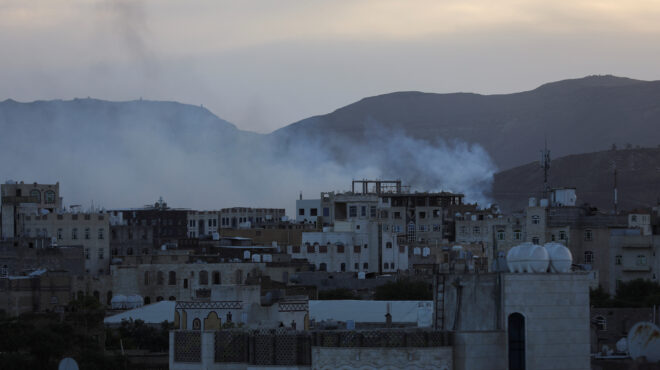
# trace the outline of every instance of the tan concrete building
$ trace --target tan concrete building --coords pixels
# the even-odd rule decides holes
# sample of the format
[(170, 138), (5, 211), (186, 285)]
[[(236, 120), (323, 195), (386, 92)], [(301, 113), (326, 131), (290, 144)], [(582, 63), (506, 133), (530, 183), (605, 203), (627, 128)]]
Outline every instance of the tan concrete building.
[(29, 214), (21, 215), (22, 228), (18, 233), (18, 237), (34, 237), (50, 239), (52, 246), (63, 245), (82, 245), (85, 259), (85, 273), (91, 275), (103, 275), (109, 272), (110, 257), (109, 238), (109, 215), (101, 213), (52, 213), (50, 214)]
[(10, 315), (15, 316), (28, 312), (49, 311), (61, 311), (69, 302), (72, 297), (72, 292), (71, 290), (73, 277), (69, 272), (63, 271), (56, 271), (38, 270), (27, 276), (9, 276), (0, 278), (0, 309)]
[(59, 193), (59, 183), (53, 184), (39, 184), (37, 183), (27, 184), (20, 182), (9, 181), (4, 184), (0, 185), (1, 199), (2, 206), (0, 215), (2, 219), (1, 228), (1, 238), (12, 238), (16, 236), (21, 227), (20, 221), (20, 216), (27, 213), (38, 213), (42, 209), (51, 213), (62, 208), (62, 199)]

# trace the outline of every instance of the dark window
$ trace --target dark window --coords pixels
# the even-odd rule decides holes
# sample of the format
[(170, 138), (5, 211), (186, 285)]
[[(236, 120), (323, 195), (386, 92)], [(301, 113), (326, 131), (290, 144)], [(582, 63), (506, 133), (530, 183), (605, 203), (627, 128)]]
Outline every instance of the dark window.
[(337, 253), (344, 253), (344, 245), (338, 245), (337, 248)]
[(300, 253), (300, 246), (292, 246), (292, 253)]
[(319, 266), (319, 271), (327, 271), (327, 264), (325, 263), (321, 263)]
[(359, 245), (355, 245), (354, 248), (354, 253), (360, 253), (360, 247)]
[(357, 206), (350, 206), (349, 209), (349, 217), (357, 217)]
[(329, 217), (329, 209), (328, 207), (324, 207), (323, 210), (323, 216), (325, 217)]
[(363, 268), (365, 271), (368, 270), (368, 263), (364, 262), (366, 263), (363, 263)]
[(362, 206), (361, 209), (361, 216), (364, 217), (366, 216), (366, 206)]
[(344, 272), (346, 271), (346, 265), (345, 263), (341, 263), (340, 268), (341, 271)]
[(168, 285), (176, 285), (176, 272), (172, 271), (170, 271), (168, 275)]
[(220, 285), (221, 283), (221, 277), (220, 272), (216, 271), (214, 271), (212, 277), (214, 286), (215, 285)]
[(320, 245), (319, 252), (322, 253), (327, 253), (328, 247), (327, 249), (327, 245)]
[(199, 272), (199, 284), (202, 285), (208, 285), (208, 272), (203, 270)]
[(300, 208), (299, 210), (299, 214), (300, 216), (304, 216), (305, 215), (305, 211), (304, 208)]
[(310, 211), (310, 216), (317, 216), (318, 214), (318, 209), (316, 208), (311, 208)]

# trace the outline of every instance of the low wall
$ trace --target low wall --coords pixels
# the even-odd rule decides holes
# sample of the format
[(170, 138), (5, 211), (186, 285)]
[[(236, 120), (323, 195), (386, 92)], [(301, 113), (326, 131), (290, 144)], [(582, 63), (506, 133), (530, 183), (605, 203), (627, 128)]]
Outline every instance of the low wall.
[(428, 369), (449, 370), (453, 369), (453, 362), (452, 347), (418, 348), (348, 348), (312, 347), (312, 364), (315, 369), (347, 369), (366, 368), (389, 369)]

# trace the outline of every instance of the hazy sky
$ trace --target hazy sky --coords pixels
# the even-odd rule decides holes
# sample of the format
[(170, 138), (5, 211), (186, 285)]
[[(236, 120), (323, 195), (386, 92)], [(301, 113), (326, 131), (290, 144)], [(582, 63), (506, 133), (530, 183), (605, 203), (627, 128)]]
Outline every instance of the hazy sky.
[(219, 116), (246, 130), (268, 132), (308, 116), (323, 114), (366, 96), (401, 90), (436, 92), (466, 91), (484, 93), (504, 93), (531, 89), (545, 82), (594, 74), (611, 74), (649, 80), (660, 79), (660, 1), (580, 0), (563, 1), (467, 0), (391, 1), (387, 0), (315, 1), (221, 1), (139, 0), (103, 1), (81, 0), (0, 0), (0, 101), (9, 98), (22, 101), (90, 96), (110, 100), (150, 99), (178, 101), (204, 105)]

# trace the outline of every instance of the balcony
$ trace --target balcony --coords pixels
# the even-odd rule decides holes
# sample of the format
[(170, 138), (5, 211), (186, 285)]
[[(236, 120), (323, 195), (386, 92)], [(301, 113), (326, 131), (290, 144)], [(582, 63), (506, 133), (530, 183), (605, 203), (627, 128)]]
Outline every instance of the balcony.
[(622, 269), (625, 272), (650, 272), (651, 268), (649, 265), (624, 265)]

